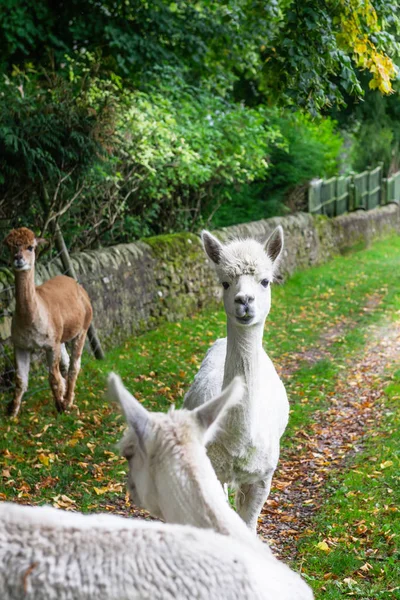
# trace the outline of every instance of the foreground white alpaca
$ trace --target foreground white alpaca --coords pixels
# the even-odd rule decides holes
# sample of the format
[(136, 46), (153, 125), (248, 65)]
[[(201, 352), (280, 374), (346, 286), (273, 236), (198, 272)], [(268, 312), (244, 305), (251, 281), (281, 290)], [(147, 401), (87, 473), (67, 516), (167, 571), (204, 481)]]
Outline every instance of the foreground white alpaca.
[(237, 488), (236, 505), (239, 514), (252, 531), (256, 529), (258, 517), (270, 490), (272, 477), (278, 463), (281, 437), (287, 424), (289, 407), (285, 389), (271, 361), (262, 346), (264, 324), (271, 307), (271, 285), (283, 246), (283, 232), (280, 225), (272, 234), (264, 246), (255, 240), (237, 240), (223, 245), (209, 232), (203, 230), (202, 239), (206, 253), (213, 262), (219, 279), (224, 289), (224, 303), (227, 316), (227, 339), (218, 339), (208, 352), (193, 383), (184, 400), (184, 407), (190, 409), (200, 406), (218, 393), (238, 375), (243, 377), (247, 387), (247, 392), (241, 402), (231, 410), (225, 425), (208, 448), (208, 453), (220, 482)]
[[(273, 556), (270, 551), (251, 535), (243, 524), (244, 537), (239, 540), (207, 530), (184, 526), (145, 522), (106, 515), (83, 515), (61, 511), (46, 507), (26, 507), (2, 503), (0, 507), (0, 599), (5, 600), (125, 600), (209, 599), (312, 600), (312, 592), (300, 577)], [(178, 486), (193, 483), (184, 479), (192, 472), (200, 492), (204, 480), (215, 475), (203, 449), (204, 441), (212, 437), (219, 415), (242, 394), (240, 383), (232, 386), (221, 397), (192, 412), (176, 411), (165, 415), (148, 413), (123, 387), (114, 375), (110, 380), (110, 396), (119, 397), (131, 429), (123, 441), (123, 449), (130, 459), (129, 486), (132, 493), (146, 499), (147, 507), (159, 514), (179, 515), (180, 502), (188, 498), (195, 506), (199, 499)], [(164, 485), (172, 465), (178, 487)], [(220, 489), (225, 510), (234, 514), (225, 503)], [(152, 475), (163, 471), (165, 475), (160, 478)], [(213, 497), (206, 501), (212, 506)], [(198, 462), (203, 465), (198, 473)], [(228, 517), (227, 528), (232, 527)]]

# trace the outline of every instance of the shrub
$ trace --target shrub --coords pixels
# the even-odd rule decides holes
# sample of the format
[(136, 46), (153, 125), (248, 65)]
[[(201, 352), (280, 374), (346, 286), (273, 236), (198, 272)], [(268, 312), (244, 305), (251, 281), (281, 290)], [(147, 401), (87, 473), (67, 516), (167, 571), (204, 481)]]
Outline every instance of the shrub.
[[(268, 158), (269, 168), (265, 175), (264, 180), (233, 190), (230, 195), (230, 200), (221, 207), (212, 219), (212, 224), (217, 227), (284, 214), (289, 210), (285, 203), (292, 191), (299, 187), (305, 196), (306, 183), (315, 177), (329, 177), (337, 174), (343, 142), (341, 135), (336, 132), (336, 123), (328, 118), (312, 119), (309, 115), (269, 110), (266, 117), (272, 130), (281, 133), (272, 143)], [(295, 209), (304, 209), (300, 202)]]
[(309, 181), (315, 177), (330, 177), (338, 173), (339, 159), (343, 141), (342, 136), (335, 131), (335, 122), (328, 118), (318, 118), (313, 120), (309, 115), (298, 113), (286, 114), (282, 113), (273, 120), (274, 125), (278, 127), (286, 142), (285, 146), (275, 145), (270, 156), (271, 167), (269, 173), (268, 188), (272, 190), (278, 189), (282, 192), (286, 192), (295, 186)]
[(272, 143), (276, 143), (280, 135), (269, 122), (263, 110), (247, 108), (239, 104), (231, 104), (208, 92), (177, 84), (159, 92), (147, 93), (137, 91), (124, 93), (119, 102), (115, 136), (117, 143), (106, 167), (111, 171), (104, 179), (107, 185), (96, 189), (95, 198), (88, 189), (83, 195), (84, 201), (74, 206), (75, 222), (81, 222), (86, 206), (103, 202), (101, 195), (106, 190), (108, 195), (113, 197), (114, 212), (119, 211), (119, 220), (104, 234), (93, 228), (89, 232), (75, 231), (75, 238), (86, 245), (92, 245), (98, 237), (107, 243), (131, 240), (140, 236), (180, 230), (193, 230), (199, 228), (204, 219), (228, 199), (232, 188), (264, 177), (268, 167), (266, 158)]

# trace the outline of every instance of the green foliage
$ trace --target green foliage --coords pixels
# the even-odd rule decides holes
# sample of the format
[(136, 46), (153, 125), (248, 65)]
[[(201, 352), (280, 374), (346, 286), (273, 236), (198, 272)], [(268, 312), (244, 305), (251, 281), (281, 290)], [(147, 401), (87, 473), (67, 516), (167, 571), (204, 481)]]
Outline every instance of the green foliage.
[(172, 2), (168, 0), (127, 0), (123, 2), (80, 0), (52, 4), (43, 0), (2, 0), (3, 9), (0, 13), (0, 66), (9, 71), (13, 64), (21, 66), (27, 59), (43, 65), (50, 51), (58, 66), (64, 59), (64, 55), (84, 50), (101, 55), (102, 70), (114, 72), (129, 84), (145, 89), (154, 88), (154, 81), (164, 68), (172, 68), (191, 85), (213, 89), (222, 95), (235, 93), (235, 97), (258, 103), (266, 99), (293, 102), (317, 112), (322, 108), (341, 101), (343, 91), (350, 91), (357, 96), (362, 95), (356, 67), (360, 60), (360, 41), (368, 48), (377, 47), (381, 61), (363, 64), (374, 74), (389, 73), (391, 64), (383, 52), (395, 53), (398, 49), (395, 33), (398, 27), (398, 1), (387, 3), (377, 0), (374, 4), (376, 18), (364, 17), (368, 12), (360, 0), (330, 0), (326, 2), (287, 0), (204, 0)]
[[(268, 113), (270, 126), (281, 134), (272, 145), (268, 156), (269, 168), (264, 180), (237, 188), (230, 192), (230, 198), (218, 210), (212, 220), (212, 224), (217, 227), (255, 220), (283, 214), (290, 209), (284, 204), (287, 196), (296, 188), (316, 177), (330, 177), (337, 174), (343, 143), (342, 137), (337, 131), (336, 123), (328, 118), (313, 119), (309, 116), (298, 112), (292, 113), (273, 110)], [(305, 208), (301, 204), (294, 209)]]
[(62, 218), (67, 240), (74, 248), (131, 240), (141, 236), (198, 227), (204, 216), (229, 196), (229, 189), (264, 177), (268, 166), (266, 158), (272, 143), (277, 144), (280, 136), (279, 131), (271, 125), (267, 111), (230, 102), (204, 89), (192, 88), (177, 80), (173, 73), (166, 71), (156, 92), (122, 91), (118, 76), (107, 82), (97, 76), (95, 57), (87, 53), (81, 58), (67, 58), (61, 74), (43, 70), (37, 73), (32, 66), (23, 72), (15, 68), (12, 76), (6, 79), (0, 90), (0, 107), (4, 116), (0, 129), (0, 181), (7, 214), (15, 226), (20, 222), (46, 230), (55, 220)]
[[(128, 92), (122, 95), (118, 106), (115, 136), (118, 141), (117, 148), (108, 164), (112, 171), (107, 180), (107, 188), (120, 208), (120, 220), (108, 235), (108, 241), (128, 241), (140, 235), (149, 235), (181, 229), (193, 230), (198, 227), (203, 215), (210, 211), (215, 202), (221, 203), (225, 200), (230, 186), (243, 184), (264, 177), (267, 167), (266, 157), (271, 143), (277, 141), (279, 134), (268, 122), (265, 111), (246, 108), (240, 105), (229, 103), (207, 92), (179, 85), (161, 93)], [(73, 209), (74, 213), (86, 211), (86, 207), (102, 201), (102, 189), (100, 185), (92, 195), (90, 189), (84, 192), (84, 201)], [(81, 241), (86, 232), (77, 231), (76, 235)], [(76, 221), (81, 222), (78, 214)]]
[[(3, 202), (7, 216), (16, 222), (22, 217), (26, 222), (33, 221), (39, 226), (44, 226), (45, 222), (57, 208), (70, 200), (94, 164), (100, 161), (104, 150), (104, 138), (107, 134), (110, 109), (107, 97), (94, 96), (95, 79), (80, 65), (71, 63), (65, 75), (43, 70), (37, 72), (31, 65), (23, 72), (15, 68), (12, 75), (0, 82), (0, 110), (2, 117), (0, 128), (0, 185)], [(49, 197), (48, 210), (44, 210), (42, 203), (45, 194)]]
[(321, 118), (313, 120), (307, 115), (299, 113), (288, 114), (280, 113), (273, 122), (275, 126), (279, 128), (286, 142), (285, 146), (275, 145), (270, 156), (271, 165), (268, 188), (271, 190), (278, 189), (284, 192), (295, 186), (306, 182), (315, 177), (329, 177), (337, 174), (339, 163), (339, 157), (343, 142), (341, 135), (336, 132), (336, 123), (328, 118)]
[(213, 228), (217, 228), (264, 219), (284, 214), (288, 211), (282, 200), (278, 195), (274, 196), (268, 195), (265, 182), (256, 182), (254, 183), (241, 185), (231, 189), (226, 189), (226, 199), (206, 220), (207, 225)]
[(367, 91), (365, 102), (358, 105), (350, 105), (348, 111), (339, 117), (343, 127), (351, 134), (352, 143), (350, 160), (353, 170), (362, 171), (371, 166), (383, 161), (385, 174), (395, 172), (400, 168), (400, 118), (399, 87), (396, 83), (396, 93), (389, 97), (383, 97), (378, 91)]
[[(398, 36), (399, 30), (398, 3), (374, 2), (374, 8), (371, 3), (358, 0), (339, 0), (324, 2), (309, 0), (297, 1), (287, 2), (287, 8), (282, 24), (271, 46), (266, 46), (263, 54), (265, 78), (261, 81), (268, 91), (297, 107), (306, 107), (315, 115), (333, 105), (342, 105), (344, 93), (359, 98), (364, 94), (358, 70), (355, 66), (369, 70), (375, 83), (387, 92), (390, 90), (390, 80), (395, 78), (396, 70), (391, 60), (386, 56), (385, 51), (397, 56), (399, 52)], [(360, 60), (361, 54), (364, 60)]]
[[(374, 2), (375, 11), (362, 13), (358, 0), (320, 3), (310, 0), (300, 3), (293, 0), (155, 1), (74, 0), (56, 5), (42, 0), (0, 0), (0, 98), (2, 121), (0, 125), (0, 212), (14, 224), (34, 225), (46, 231), (61, 218), (68, 242), (75, 249), (134, 239), (141, 236), (184, 229), (193, 230), (205, 222), (219, 225), (269, 216), (285, 210), (281, 199), (295, 186), (313, 177), (335, 173), (341, 143), (330, 121), (277, 112), (273, 104), (307, 108), (315, 114), (342, 100), (343, 93), (359, 95), (363, 94), (354, 60), (381, 61), (385, 86), (390, 85), (389, 60), (382, 52), (396, 53), (397, 3)], [(348, 14), (356, 6), (359, 23)], [(387, 138), (377, 144), (376, 155), (387, 142)]]
[(392, 157), (394, 141), (394, 135), (393, 130), (388, 124), (387, 126), (375, 121), (370, 120), (359, 124), (354, 133), (354, 143), (351, 154), (351, 161), (354, 171), (361, 172), (370, 167), (375, 167), (381, 160), (384, 164), (384, 169), (387, 172), (392, 162)]
[(62, 62), (65, 54), (72, 54), (83, 49), (102, 54), (102, 68), (112, 71), (125, 78), (128, 84), (142, 88), (154, 87), (154, 80), (164, 68), (172, 68), (183, 76), (189, 84), (198, 85), (202, 83), (221, 92), (231, 87), (240, 74), (256, 75), (260, 64), (259, 47), (272, 36), (283, 15), (279, 2), (263, 2), (251, 0), (232, 0), (221, 2), (214, 0), (183, 1), (157, 0), (150, 2), (139, 0), (114, 1), (74, 0), (53, 5), (43, 0), (29, 0), (23, 3), (17, 0), (2, 0), (5, 10), (0, 12), (0, 27), (2, 34), (0, 41), (0, 54), (4, 67), (8, 69), (27, 60), (43, 63), (50, 47), (56, 61)]

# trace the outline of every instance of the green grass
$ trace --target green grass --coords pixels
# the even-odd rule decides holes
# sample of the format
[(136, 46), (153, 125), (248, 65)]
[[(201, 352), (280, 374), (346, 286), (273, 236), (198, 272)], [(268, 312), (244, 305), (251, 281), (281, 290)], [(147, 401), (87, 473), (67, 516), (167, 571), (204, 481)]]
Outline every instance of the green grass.
[[(225, 313), (221, 311), (205, 311), (179, 323), (167, 323), (108, 352), (106, 360), (101, 362), (85, 358), (77, 389), (77, 409), (71, 414), (56, 416), (44, 373), (35, 374), (30, 389), (45, 388), (28, 397), (17, 422), (12, 424), (2, 416), (0, 426), (0, 450), (2, 465), (0, 484), (0, 498), (34, 504), (52, 503), (85, 511), (124, 510), (125, 464), (117, 455), (116, 444), (125, 425), (116, 408), (109, 406), (103, 396), (107, 372), (114, 370), (120, 374), (128, 388), (151, 410), (166, 410), (172, 401), (179, 405), (208, 348), (216, 338), (225, 335)], [(274, 287), (272, 309), (266, 325), (265, 346), (272, 359), (278, 364), (293, 361), (296, 354), (322, 345), (321, 337), (334, 326), (340, 334), (330, 346), (329, 354), (311, 366), (305, 361), (298, 361), (296, 373), (285, 382), (291, 403), (290, 423), (282, 447), (291, 447), (297, 429), (306, 426), (315, 410), (326, 406), (347, 366), (362, 352), (373, 325), (393, 318), (400, 312), (400, 237), (393, 237), (376, 243), (370, 248), (337, 258), (327, 264), (295, 274), (285, 285)], [(330, 504), (322, 511), (312, 537), (302, 543), (303, 567), (317, 588), (326, 587), (324, 598), (338, 598), (352, 593), (357, 597), (358, 591), (338, 586), (344, 579), (335, 579), (337, 572), (354, 573), (361, 561), (353, 551), (343, 551), (340, 557), (337, 548), (328, 555), (314, 545), (329, 535), (328, 530), (335, 523), (345, 529), (347, 507), (357, 501), (362, 512), (371, 510), (360, 494), (344, 496), (341, 492), (346, 477), (357, 477), (356, 471), (375, 467), (368, 458), (368, 452), (382, 453), (381, 463), (391, 454), (389, 438), (383, 420), (364, 457), (357, 456), (359, 466), (343, 474), (333, 472), (329, 482)], [(384, 588), (391, 589), (392, 562), (373, 595), (358, 595), (364, 599), (386, 598)], [(391, 527), (395, 512), (382, 510), (378, 517), (383, 520), (379, 527), (380, 533)], [(375, 485), (391, 474), (391, 468), (381, 470), (386, 476), (366, 483)], [(390, 479), (391, 496), (395, 498), (396, 488)], [(332, 579), (322, 580), (325, 573), (332, 573)], [(393, 427), (393, 445), (398, 434)], [(377, 560), (378, 567), (385, 570), (386, 566)], [(376, 493), (384, 498), (384, 489)], [(389, 390), (393, 403), (396, 395)], [(363, 482), (354, 481), (359, 488)], [(389, 549), (381, 554), (387, 557)]]
[[(333, 473), (330, 482), (332, 493), (320, 511), (313, 525), (314, 532), (301, 542), (300, 549), (300, 559), (317, 596), (332, 600), (350, 597), (366, 600), (391, 600), (400, 597), (400, 519), (399, 511), (400, 485), (399, 469), (400, 465), (399, 431), (400, 421), (399, 401), (400, 397), (400, 370), (393, 375), (393, 381), (386, 389), (386, 398), (383, 416), (374, 433), (365, 443), (364, 451), (353, 458), (345, 475), (338, 476)], [(325, 542), (327, 546), (322, 548), (317, 545)]]

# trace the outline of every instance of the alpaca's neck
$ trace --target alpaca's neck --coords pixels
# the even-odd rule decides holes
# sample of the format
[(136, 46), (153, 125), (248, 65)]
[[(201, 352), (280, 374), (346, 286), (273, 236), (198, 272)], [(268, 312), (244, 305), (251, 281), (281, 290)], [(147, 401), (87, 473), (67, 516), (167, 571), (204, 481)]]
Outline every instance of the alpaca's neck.
[(243, 327), (233, 322), (228, 317), (227, 326), (227, 348), (224, 373), (223, 387), (225, 387), (232, 381), (235, 376), (239, 375), (243, 377), (250, 395), (250, 393), (261, 373), (260, 361), (264, 352), (262, 345), (264, 326), (265, 321), (253, 326)]
[(236, 539), (253, 540), (253, 535), (239, 516), (229, 505), (222, 487), (207, 456), (205, 447), (201, 447), (196, 444), (187, 444), (184, 449), (184, 457), (177, 457), (180, 459), (174, 464), (171, 460), (163, 465), (159, 483), (163, 488), (162, 497), (165, 503), (161, 507), (165, 521), (182, 524), (187, 524), (201, 528), (210, 528), (221, 534), (230, 535)]
[(34, 278), (34, 270), (30, 269), (29, 271), (23, 271), (15, 272), (15, 289), (16, 309), (16, 313), (19, 322), (30, 323), (34, 321), (38, 313), (38, 302)]

